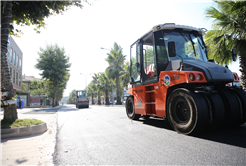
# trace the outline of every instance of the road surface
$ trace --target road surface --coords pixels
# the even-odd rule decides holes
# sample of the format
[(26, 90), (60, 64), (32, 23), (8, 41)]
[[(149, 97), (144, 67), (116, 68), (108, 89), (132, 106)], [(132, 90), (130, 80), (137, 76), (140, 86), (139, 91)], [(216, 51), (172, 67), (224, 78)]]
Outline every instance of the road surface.
[(65, 105), (57, 111), (57, 136), (54, 160), (55, 165), (143, 165), (246, 165), (246, 123), (242, 126), (225, 130), (208, 131), (195, 135), (191, 136), (180, 134), (174, 131), (166, 120), (150, 118), (149, 120), (141, 119), (137, 121), (132, 121), (127, 118), (124, 107), (89, 106), (91, 108), (80, 109), (76, 109), (74, 105)]

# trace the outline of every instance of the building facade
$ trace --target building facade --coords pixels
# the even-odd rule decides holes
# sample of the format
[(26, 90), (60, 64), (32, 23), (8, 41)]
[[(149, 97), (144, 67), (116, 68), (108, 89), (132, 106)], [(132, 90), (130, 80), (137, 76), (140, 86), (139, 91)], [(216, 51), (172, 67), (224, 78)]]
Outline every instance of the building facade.
[(22, 90), (22, 94), (21, 92), (20, 98), (23, 102), (24, 100), (24, 107), (28, 106), (33, 107), (41, 106), (40, 105), (41, 102), (43, 106), (45, 106), (49, 105), (49, 98), (48, 98), (44, 95), (38, 96), (32, 95), (29, 93), (32, 89), (30, 87), (31, 81), (38, 80), (36, 81), (40, 81), (40, 79), (38, 78), (33, 77), (35, 76), (25, 76), (25, 73), (22, 77), (22, 83), (24, 88)]
[(11, 36), (9, 36), (8, 49), (7, 57), (8, 61), (9, 70), (10, 72), (11, 80), (13, 87), (14, 91), (14, 95), (16, 95), (16, 91), (21, 91), (22, 89), (22, 77), (23, 59), (23, 54), (21, 50), (18, 46), (14, 40)]

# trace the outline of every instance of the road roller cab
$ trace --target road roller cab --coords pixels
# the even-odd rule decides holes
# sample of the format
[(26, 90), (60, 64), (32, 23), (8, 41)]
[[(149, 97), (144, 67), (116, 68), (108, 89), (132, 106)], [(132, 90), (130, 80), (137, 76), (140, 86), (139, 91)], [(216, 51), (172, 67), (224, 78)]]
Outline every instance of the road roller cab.
[[(195, 131), (199, 131), (207, 127), (218, 127), (228, 125), (243, 124), (246, 120), (246, 93), (239, 87), (226, 86), (226, 84), (234, 81), (234, 76), (230, 70), (225, 67), (208, 60), (206, 46), (203, 40), (203, 36), (206, 30), (188, 26), (178, 25), (168, 23), (166, 24), (154, 26), (149, 32), (144, 35), (131, 45), (130, 70), (130, 82), (127, 93), (132, 94), (127, 98), (126, 105), (126, 110), (127, 116), (131, 119), (137, 119), (143, 116), (147, 119), (151, 116), (168, 119), (173, 128), (178, 132), (185, 134), (189, 134)], [(232, 56), (235, 60), (235, 52), (233, 51)]]

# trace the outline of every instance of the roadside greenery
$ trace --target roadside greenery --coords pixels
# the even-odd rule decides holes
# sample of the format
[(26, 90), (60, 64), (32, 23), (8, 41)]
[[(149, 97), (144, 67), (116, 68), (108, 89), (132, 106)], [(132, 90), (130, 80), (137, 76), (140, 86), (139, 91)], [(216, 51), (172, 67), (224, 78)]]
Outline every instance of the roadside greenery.
[(11, 119), (7, 120), (3, 119), (1, 121), (1, 129), (10, 128), (23, 127), (27, 126), (36, 125), (44, 123), (43, 121), (35, 119)]
[(108, 77), (116, 81), (116, 85), (117, 103), (115, 104), (121, 104), (121, 86), (120, 88), (121, 83), (119, 82), (121, 82), (120, 78), (122, 77), (122, 71), (124, 71), (123, 67), (125, 60), (126, 55), (123, 55), (121, 46), (116, 43), (113, 44), (115, 45), (111, 49), (110, 53), (107, 54), (108, 56), (106, 60), (107, 61), (109, 65), (107, 69), (106, 70), (108, 74)]
[(215, 60), (218, 64), (227, 64), (232, 61), (227, 59), (231, 59), (231, 51), (233, 48), (236, 50), (236, 54), (239, 56), (240, 70), (242, 72), (241, 79), (242, 84), (245, 89), (246, 87), (246, 41), (246, 1), (239, 1), (235, 0), (229, 1), (220, 1), (222, 0), (216, 1), (214, 0), (215, 5), (212, 6), (206, 9), (206, 17), (214, 20), (214, 23), (212, 25), (213, 29), (208, 32), (205, 37), (206, 39), (206, 43), (208, 47), (208, 53), (210, 58)]
[[(13, 27), (14, 23), (18, 25), (26, 26), (33, 25), (35, 26), (34, 30), (40, 34), (40, 28), (46, 26), (44, 20), (50, 16), (55, 14), (59, 14), (69, 9), (70, 6), (76, 6), (82, 8), (81, 2), (80, 0), (76, 1), (74, 0), (72, 1), (1, 1), (1, 88), (5, 88), (9, 93), (10, 98), (14, 97), (14, 92), (10, 74), (8, 66), (7, 58), (9, 35), (20, 35), (21, 32)], [(4, 110), (4, 119), (18, 119), (16, 108), (16, 105), (12, 104), (5, 107)]]
[(40, 48), (39, 57), (37, 60), (39, 62), (34, 66), (38, 69), (42, 71), (41, 75), (43, 79), (47, 81), (47, 88), (48, 96), (53, 99), (52, 100), (52, 107), (54, 107), (59, 104), (58, 103), (58, 99), (59, 101), (62, 97), (63, 92), (66, 87), (67, 81), (68, 81), (70, 76), (69, 71), (69, 69), (71, 65), (69, 62), (69, 57), (65, 55), (65, 50), (64, 48), (60, 48), (57, 44), (54, 45), (46, 45), (46, 48)]
[(75, 104), (76, 92), (75, 88), (72, 92), (71, 91), (67, 99), (67, 103), (70, 104)]
[[(130, 76), (128, 67), (130, 63), (125, 61), (126, 59), (125, 60), (126, 55), (123, 55), (122, 49), (121, 46), (116, 43), (115, 42), (109, 53), (107, 53), (108, 56), (106, 60), (107, 61), (109, 65), (106, 69), (105, 72), (99, 73), (95, 73), (92, 77), (93, 79), (88, 85), (85, 89), (87, 92), (87, 96), (92, 99), (92, 104), (94, 104), (94, 99), (97, 98), (97, 103), (95, 104), (102, 104), (101, 98), (108, 106), (109, 102), (109, 99), (113, 97), (112, 91), (116, 91), (117, 99), (117, 103), (115, 104), (121, 104), (121, 97), (124, 93), (124, 87), (128, 84)], [(75, 94), (73, 97), (73, 95), (75, 91), (74, 89), (69, 95), (68, 100), (67, 98), (68, 103), (73, 103), (75, 100)]]
[(45, 85), (46, 83), (46, 81), (44, 80), (39, 80), (41, 81), (37, 80), (33, 80), (32, 82), (31, 80), (30, 86), (30, 90), (28, 91), (31, 95), (36, 96), (40, 97), (39, 98), (43, 95), (46, 95), (47, 90)]

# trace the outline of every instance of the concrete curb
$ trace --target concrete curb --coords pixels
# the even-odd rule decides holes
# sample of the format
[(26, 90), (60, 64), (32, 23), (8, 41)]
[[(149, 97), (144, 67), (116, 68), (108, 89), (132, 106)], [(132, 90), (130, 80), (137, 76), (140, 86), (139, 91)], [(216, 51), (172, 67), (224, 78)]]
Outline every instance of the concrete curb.
[(28, 136), (36, 134), (39, 134), (44, 132), (47, 131), (47, 124), (45, 123), (41, 123), (43, 124), (29, 126), (27, 127), (23, 127), (7, 129), (1, 129), (1, 137), (2, 139), (5, 138), (20, 137), (24, 136)]

